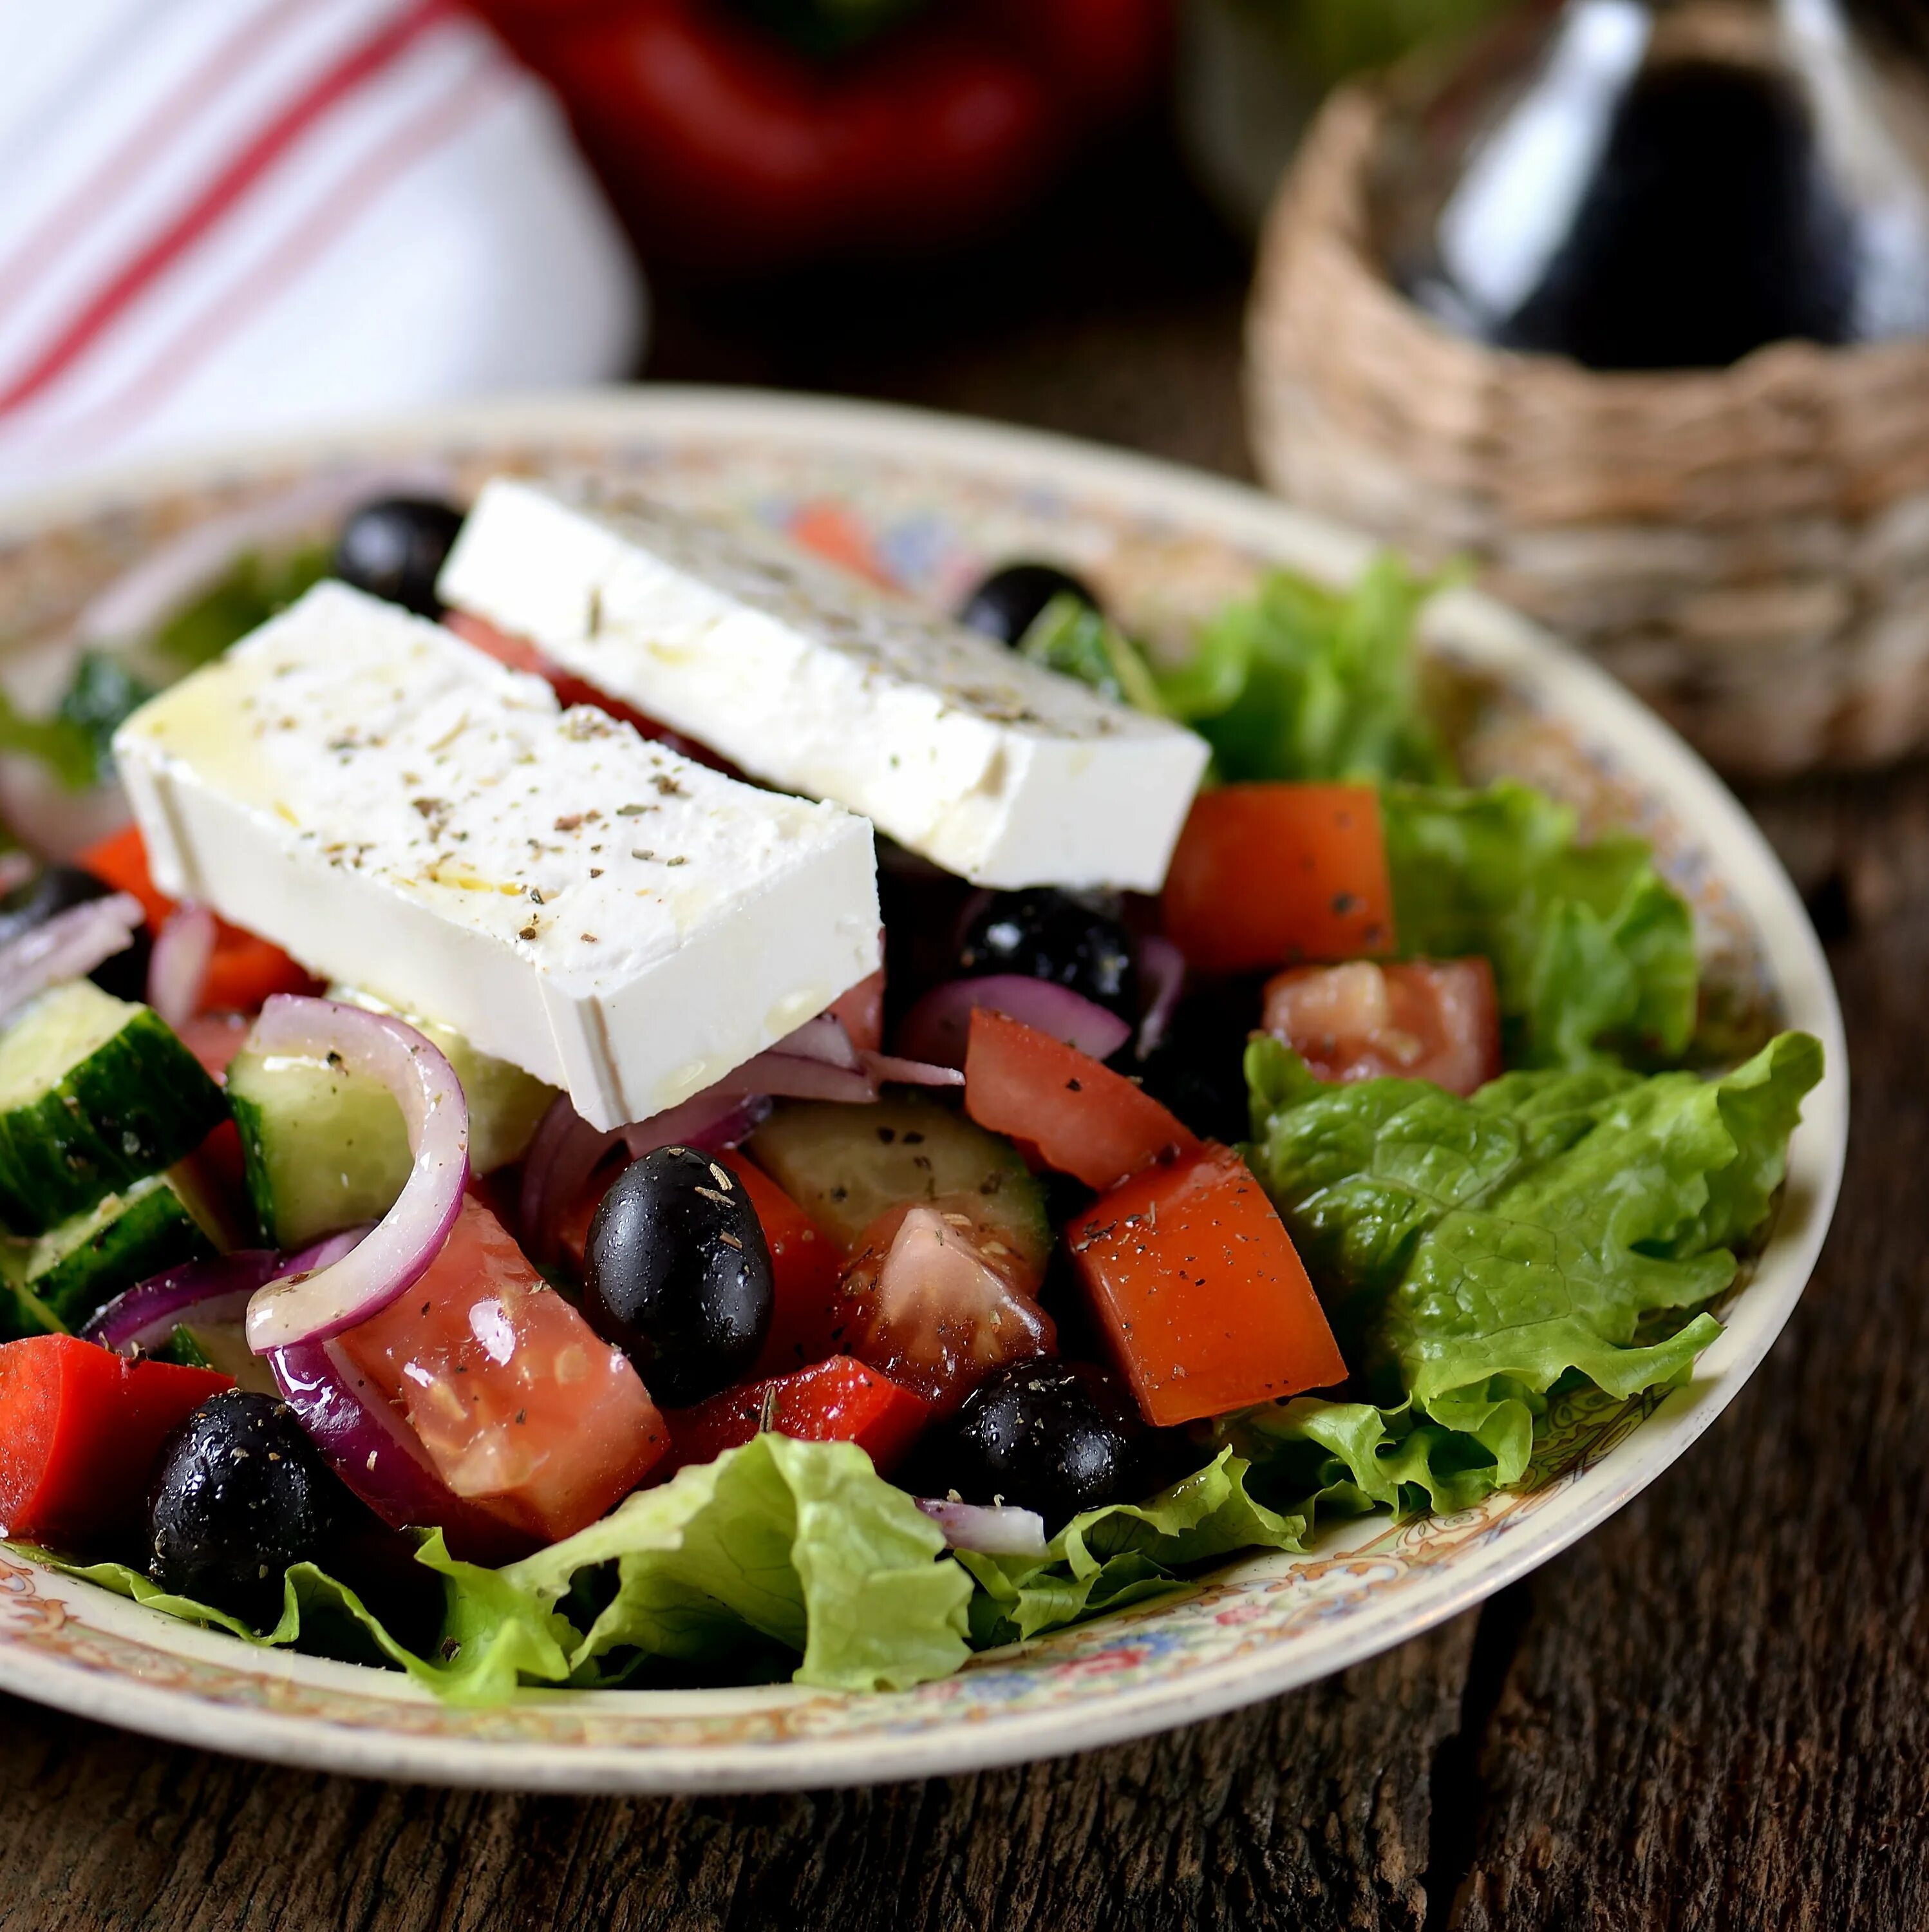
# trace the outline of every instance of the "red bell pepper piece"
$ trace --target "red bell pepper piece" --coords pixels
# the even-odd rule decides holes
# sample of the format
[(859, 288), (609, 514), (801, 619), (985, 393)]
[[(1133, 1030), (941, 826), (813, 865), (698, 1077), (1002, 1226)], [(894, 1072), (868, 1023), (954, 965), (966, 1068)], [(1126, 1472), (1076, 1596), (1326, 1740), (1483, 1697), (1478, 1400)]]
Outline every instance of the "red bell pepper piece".
[[(224, 921), (218, 921), (215, 950), (209, 964), (201, 1000), (203, 1012), (253, 1012), (275, 992), (313, 992), (320, 984), (286, 953), (266, 940)], [(77, 863), (114, 888), (139, 901), (149, 926), (158, 932), (178, 903), (160, 892), (153, 882), (139, 826), (131, 824), (81, 854)]]
[(708, 1462), (726, 1450), (747, 1442), (763, 1428), (802, 1441), (851, 1441), (867, 1451), (881, 1474), (887, 1474), (902, 1458), (930, 1417), (931, 1404), (849, 1356), (834, 1356), (792, 1374), (747, 1384), (681, 1410), (668, 1412), (673, 1467)]
[(159, 1452), (169, 1435), (202, 1401), (234, 1384), (225, 1374), (150, 1360), (132, 1360), (76, 1336), (47, 1334), (0, 1345), (0, 1534), (43, 1542), (67, 1552), (83, 1552), (104, 1538), (135, 1527)]
[(472, 0), (524, 58), (557, 90), (619, 208), (651, 251), (733, 268), (768, 267), (831, 253), (924, 250), (984, 230), (1014, 208), (1053, 173), (1085, 135), (1147, 98), (1161, 71), (1170, 34), (1170, 0), (979, 0), (924, 8), (855, 50), (828, 59), (798, 51), (723, 0), (604, 0), (585, 5), (544, 0)]

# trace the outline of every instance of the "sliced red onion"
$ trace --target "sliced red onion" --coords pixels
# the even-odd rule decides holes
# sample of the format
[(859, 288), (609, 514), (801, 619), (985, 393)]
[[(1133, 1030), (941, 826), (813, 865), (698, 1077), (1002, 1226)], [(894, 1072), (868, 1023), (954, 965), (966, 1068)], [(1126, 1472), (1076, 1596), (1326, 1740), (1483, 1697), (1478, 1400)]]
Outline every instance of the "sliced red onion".
[(261, 1288), (249, 1309), (246, 1327), (249, 1346), (257, 1354), (300, 1342), (323, 1340), (373, 1316), (409, 1290), (439, 1254), (457, 1216), (468, 1176), (469, 1112), (460, 1082), (444, 1056), (423, 1036), (394, 1017), (322, 999), (278, 994), (266, 1001), (248, 1041), (256, 1052), (329, 1060), (380, 1082), (394, 1094), (402, 1111), (413, 1165), (403, 1192), (383, 1220), (342, 1258), (310, 1273), (283, 1277)]
[(771, 1054), (805, 1059), (852, 1071), (858, 1070), (858, 1053), (841, 1019), (828, 1010), (807, 1022), (766, 1050)]
[(859, 1058), (864, 1072), (873, 1081), (932, 1088), (959, 1088), (964, 1084), (964, 1076), (959, 1068), (873, 1052), (861, 1052)]
[(860, 1068), (846, 1068), (771, 1048), (738, 1067), (710, 1090), (738, 1094), (758, 1094), (776, 1096), (862, 1104), (877, 1099), (876, 1083)]
[(986, 1506), (922, 1498), (915, 1499), (917, 1507), (942, 1528), (948, 1547), (988, 1555), (1043, 1558), (1048, 1548), (1043, 1518), (1036, 1512), (1009, 1505)]
[(117, 893), (70, 907), (0, 947), (0, 1021), (4, 1021), (37, 994), (56, 983), (84, 976), (106, 959), (125, 950), (144, 921), (141, 907), (130, 895)]
[(148, 1004), (171, 1028), (179, 1030), (198, 1012), (217, 936), (215, 916), (206, 907), (184, 903), (172, 914), (154, 938), (151, 954), (147, 987)]
[(965, 1064), (971, 1012), (982, 1006), (1029, 1025), (1101, 1060), (1109, 1058), (1131, 1036), (1131, 1028), (1116, 1014), (1056, 982), (1014, 974), (950, 980), (930, 990), (916, 1003), (900, 1026), (895, 1044), (898, 1053), (910, 1059), (960, 1068)]
[(1139, 942), (1137, 962), (1141, 984), (1149, 995), (1140, 1024), (1135, 1048), (1137, 1057), (1143, 1060), (1161, 1044), (1182, 992), (1187, 968), (1184, 956), (1173, 941), (1155, 934), (1142, 938)]
[(648, 1120), (620, 1130), (620, 1135), (633, 1159), (660, 1146), (685, 1146), (704, 1152), (715, 1152), (735, 1147), (759, 1126), (771, 1112), (770, 1096), (761, 1093), (735, 1094), (713, 1088)]
[(387, 1522), (397, 1528), (441, 1526), (451, 1552), (467, 1561), (495, 1564), (529, 1552), (535, 1541), (474, 1502), (458, 1496), (445, 1484), (412, 1429), (382, 1392), (357, 1369), (335, 1340), (307, 1340), (270, 1351), (268, 1358), (278, 1388), (301, 1424), (347, 1486)]
[(289, 1268), (287, 1260), (274, 1250), (238, 1250), (214, 1260), (192, 1262), (155, 1276), (124, 1292), (95, 1313), (79, 1331), (83, 1337), (124, 1354), (139, 1348), (151, 1352), (164, 1343), (175, 1327), (190, 1315), (205, 1324), (240, 1324), (250, 1300), (258, 1289)]

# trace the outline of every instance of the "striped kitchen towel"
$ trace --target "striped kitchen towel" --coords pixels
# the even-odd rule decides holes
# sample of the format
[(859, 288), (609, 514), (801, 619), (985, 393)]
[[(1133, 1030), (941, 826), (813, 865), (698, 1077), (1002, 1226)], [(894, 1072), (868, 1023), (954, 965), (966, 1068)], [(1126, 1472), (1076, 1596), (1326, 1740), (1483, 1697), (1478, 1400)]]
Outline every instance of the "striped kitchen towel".
[(476, 394), (583, 383), (629, 373), (640, 355), (644, 293), (634, 261), (550, 98), (454, 0), (0, 0), (0, 490), (9, 493), (126, 457)]

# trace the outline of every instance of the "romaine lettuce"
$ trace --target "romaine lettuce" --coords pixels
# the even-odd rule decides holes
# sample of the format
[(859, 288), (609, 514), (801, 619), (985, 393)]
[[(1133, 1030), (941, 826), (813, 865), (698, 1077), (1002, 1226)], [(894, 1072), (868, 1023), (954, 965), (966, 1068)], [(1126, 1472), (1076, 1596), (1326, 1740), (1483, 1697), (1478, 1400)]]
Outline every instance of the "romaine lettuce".
[[(842, 1690), (904, 1687), (948, 1674), (965, 1660), (970, 1578), (944, 1554), (943, 1534), (905, 1494), (878, 1478), (866, 1454), (851, 1444), (806, 1442), (767, 1433), (657, 1487), (636, 1492), (607, 1519), (520, 1563), (494, 1571), (451, 1559), (437, 1532), (425, 1537), (416, 1559), (442, 1574), (446, 1607), (439, 1640), (426, 1657), (406, 1648), (355, 1592), (310, 1563), (289, 1568), (280, 1622), (264, 1634), (218, 1610), (166, 1594), (139, 1572), (118, 1563), (56, 1566), (155, 1609), (267, 1646), (292, 1646), (388, 1660), (453, 1703), (499, 1703), (523, 1683), (595, 1686), (616, 1683), (650, 1658), (720, 1666), (778, 1648), (796, 1656), (798, 1682)], [(580, 1600), (596, 1606), (586, 1634), (571, 1619)]]
[(1252, 600), (1230, 604), (1204, 628), (1191, 659), (1157, 680), (1164, 708), (1199, 732), (1213, 747), (1217, 775), (1226, 782), (1411, 779), (1445, 783), (1452, 769), (1419, 706), (1411, 640), (1418, 613), (1438, 584), (1414, 576), (1395, 555), (1381, 554), (1349, 590), (1337, 592), (1295, 572), (1269, 574)]
[(1400, 948), (1408, 955), (1441, 958), (1481, 954), (1493, 963), (1511, 1064), (1573, 1068), (1620, 1057), (1652, 1065), (1679, 1058), (1695, 1028), (1698, 976), (1691, 916), (1685, 902), (1659, 876), (1645, 840), (1621, 832), (1577, 844), (1574, 812), (1533, 788), (1505, 780), (1478, 792), (1393, 784), (1382, 795), (1382, 812)]
[(1766, 1219), (1802, 1097), (1821, 1078), (1821, 1047), (1810, 1035), (1784, 1034), (1736, 1071), (1711, 1082), (1684, 1072), (1643, 1077), (1620, 1069), (1510, 1073), (1465, 1100), (1424, 1083), (1387, 1079), (1326, 1086), (1277, 1040), (1256, 1038), (1248, 1054), (1255, 1138), (1251, 1156), (1318, 1285), (1366, 1400), (1340, 1404), (1310, 1399), (1248, 1413), (1226, 1429), (1233, 1446), (1260, 1466), (1261, 1492), (1279, 1509), (1461, 1507), (1520, 1478), (1550, 1395), (1580, 1380), (1622, 1398), (1681, 1376), (1720, 1330), (1704, 1306), (1735, 1277), (1734, 1248)]

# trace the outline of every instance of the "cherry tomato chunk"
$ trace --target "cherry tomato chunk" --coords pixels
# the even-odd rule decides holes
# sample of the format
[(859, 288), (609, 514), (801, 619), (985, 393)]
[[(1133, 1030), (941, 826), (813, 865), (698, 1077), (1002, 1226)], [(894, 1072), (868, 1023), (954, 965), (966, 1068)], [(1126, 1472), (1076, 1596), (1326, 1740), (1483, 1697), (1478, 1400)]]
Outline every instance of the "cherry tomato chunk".
[(442, 1253), (409, 1294), (339, 1337), (343, 1352), (405, 1415), (445, 1484), (509, 1524), (553, 1540), (600, 1518), (640, 1481), (667, 1448), (667, 1430), (628, 1359), (596, 1336), (581, 1315), (544, 1280), (487, 1207), (469, 1195)]
[(1056, 1352), (1056, 1324), (1030, 1297), (1032, 1276), (1024, 1259), (973, 1218), (972, 1197), (954, 1195), (931, 1202), (900, 1204), (884, 1211), (867, 1229), (843, 1278), (840, 1294), (848, 1352), (929, 1401), (939, 1417), (951, 1414), (992, 1371), (1005, 1363)]
[(977, 1123), (1035, 1150), (1045, 1164), (1101, 1190), (1145, 1166), (1197, 1147), (1197, 1138), (1170, 1112), (1133, 1082), (1055, 1037), (982, 1006), (972, 1012), (966, 1065), (965, 1111)]
[(888, 1474), (907, 1451), (932, 1414), (930, 1402), (852, 1357), (838, 1354), (787, 1375), (750, 1382), (668, 1415), (675, 1466), (708, 1462), (728, 1449), (747, 1442), (763, 1428), (802, 1441), (852, 1441), (867, 1452), (881, 1473)]
[(39, 1540), (67, 1551), (82, 1552), (103, 1538), (130, 1531), (139, 1521), (151, 1474), (167, 1436), (201, 1402), (234, 1384), (227, 1375), (149, 1360), (132, 1360), (73, 1336), (45, 1334), (0, 1346), (0, 1534)]
[(1265, 989), (1263, 1025), (1298, 1052), (1316, 1078), (1337, 1083), (1390, 1076), (1429, 1081), (1458, 1094), (1469, 1095), (1502, 1072), (1499, 1009), (1492, 968), (1484, 958), (1381, 964), (1367, 961), (1292, 969), (1271, 980)]
[(1391, 952), (1394, 942), (1394, 912), (1378, 794), (1372, 786), (1261, 783), (1226, 785), (1202, 794), (1194, 800), (1170, 867), (1161, 902), (1164, 930), (1198, 971), (1231, 974), (1304, 961), (1331, 961)]
[(1112, 1190), (1067, 1228), (1067, 1244), (1078, 1274), (1146, 1419), (1157, 1426), (1172, 1426), (1343, 1382), (1347, 1372), (1322, 1310), (1284, 1225), (1257, 1180), (1231, 1149), (1208, 1143), (1169, 1167), (1152, 1168)]

